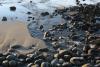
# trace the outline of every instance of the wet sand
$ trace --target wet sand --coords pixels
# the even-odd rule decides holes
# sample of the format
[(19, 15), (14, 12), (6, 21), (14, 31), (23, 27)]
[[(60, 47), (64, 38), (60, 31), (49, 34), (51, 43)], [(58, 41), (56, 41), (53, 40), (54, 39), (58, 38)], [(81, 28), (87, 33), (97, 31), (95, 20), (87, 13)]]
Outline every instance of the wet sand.
[[(21, 22), (8, 22), (0, 24), (0, 50), (1, 52), (5, 52), (9, 49), (13, 49), (11, 48), (13, 47), (17, 46), (15, 47), (19, 46), (19, 48), (14, 49), (22, 53), (26, 53), (31, 52), (38, 48), (43, 48), (47, 47), (45, 43), (41, 40), (36, 38), (31, 37), (31, 36), (27, 28), (27, 25)], [(34, 49), (32, 47), (33, 45)], [(26, 50), (28, 51), (25, 51)]]

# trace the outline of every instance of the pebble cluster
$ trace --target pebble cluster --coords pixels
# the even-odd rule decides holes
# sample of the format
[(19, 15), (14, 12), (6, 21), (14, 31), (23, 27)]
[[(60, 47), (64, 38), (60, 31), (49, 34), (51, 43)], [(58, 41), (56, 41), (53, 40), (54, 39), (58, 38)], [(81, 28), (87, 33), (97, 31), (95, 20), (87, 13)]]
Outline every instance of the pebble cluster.
[[(58, 14), (62, 16), (63, 17), (61, 18), (66, 20), (66, 23), (52, 26), (52, 29), (50, 29), (47, 31), (43, 31), (43, 25), (40, 26), (40, 30), (42, 30), (44, 34), (43, 39), (47, 44), (48, 45), (52, 47), (52, 48), (48, 49), (50, 48), (38, 49), (36, 52), (25, 55), (19, 54), (14, 53), (9, 51), (10, 52), (4, 53), (0, 53), (0, 67), (100, 67), (100, 22), (98, 23), (95, 21), (100, 20), (100, 18), (95, 18), (100, 16), (100, 3), (99, 3), (96, 5), (91, 5), (83, 4), (83, 5), (78, 3), (79, 6), (77, 6), (60, 10), (55, 10), (55, 12), (51, 15), (54, 16), (58, 15)], [(49, 15), (49, 13), (47, 12), (43, 13), (40, 14), (43, 16)], [(28, 14), (31, 14), (29, 11)], [(78, 0), (76, 1), (80, 2)]]

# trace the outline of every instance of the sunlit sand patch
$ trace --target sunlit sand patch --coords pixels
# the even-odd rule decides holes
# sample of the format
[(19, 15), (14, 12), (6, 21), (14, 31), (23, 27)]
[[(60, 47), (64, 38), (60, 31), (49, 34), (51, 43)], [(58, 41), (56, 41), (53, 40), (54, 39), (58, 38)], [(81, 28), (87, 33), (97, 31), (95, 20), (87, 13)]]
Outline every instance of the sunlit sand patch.
[[(32, 52), (39, 48), (46, 48), (47, 47), (44, 41), (40, 40), (41, 39), (31, 37), (27, 28), (27, 25), (25, 23), (21, 22), (10, 22), (2, 23), (1, 21), (0, 28), (0, 52), (5, 52), (9, 50), (7, 49), (11, 49), (13, 47), (17, 52), (22, 53), (27, 53)], [(35, 48), (32, 48), (33, 47)]]

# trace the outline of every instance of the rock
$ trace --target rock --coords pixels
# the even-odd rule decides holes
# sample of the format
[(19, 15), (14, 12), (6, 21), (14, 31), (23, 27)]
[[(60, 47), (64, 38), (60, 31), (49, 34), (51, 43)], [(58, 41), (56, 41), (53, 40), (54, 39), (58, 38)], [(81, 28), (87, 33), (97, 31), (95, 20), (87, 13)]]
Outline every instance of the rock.
[(53, 66), (55, 66), (59, 63), (59, 59), (53, 59), (51, 62), (52, 67)]
[(90, 49), (89, 51), (88, 49), (88, 54), (91, 55), (95, 55), (99, 52), (96, 51), (96, 49)]
[(64, 60), (63, 59), (59, 59), (59, 63), (62, 64), (64, 63)]
[(71, 63), (67, 62), (64, 62), (62, 65), (62, 67), (72, 67)]
[(93, 67), (91, 64), (87, 63), (88, 64), (83, 64), (82, 67)]
[(65, 55), (71, 55), (71, 52), (67, 50), (60, 50), (59, 52), (59, 56), (62, 57)]
[(42, 15), (40, 16), (46, 16), (50, 14), (48, 12), (44, 12), (40, 14)]
[(16, 7), (15, 6), (11, 6), (10, 9), (10, 11), (16, 11)]
[(39, 60), (35, 60), (34, 64), (42, 65), (40, 64), (44, 61), (41, 59), (37, 59)]
[(3, 21), (7, 21), (7, 17), (3, 17), (2, 20)]
[(41, 52), (48, 52), (50, 50), (47, 48), (43, 48), (38, 50)]
[(13, 60), (9, 61), (9, 67), (17, 67), (17, 62)]
[(15, 60), (17, 58), (13, 55), (9, 55), (5, 58), (8, 60)]
[(0, 57), (0, 62), (4, 61), (6, 59), (3, 55), (3, 57)]
[(73, 57), (70, 59), (70, 63), (74, 64), (78, 64), (79, 65), (83, 63), (84, 62), (84, 58), (82, 57)]
[(71, 57), (70, 55), (64, 55), (63, 59), (65, 60), (63, 61), (69, 61)]
[(27, 12), (28, 15), (33, 14), (31, 12)]
[(42, 62), (41, 65), (41, 67), (49, 67), (49, 63), (47, 62)]
[(28, 67), (32, 67), (33, 65), (33, 63), (30, 63), (26, 66)]
[(90, 48), (91, 47), (87, 45), (83, 47), (83, 51), (86, 53), (88, 53), (88, 51)]
[(35, 64), (35, 65), (30, 66), (32, 67), (41, 67), (39, 65)]
[(100, 63), (95, 65), (93, 66), (95, 67), (100, 67)]
[(10, 61), (6, 60), (2, 62), (2, 66), (4, 67), (8, 67), (9, 66), (9, 62)]

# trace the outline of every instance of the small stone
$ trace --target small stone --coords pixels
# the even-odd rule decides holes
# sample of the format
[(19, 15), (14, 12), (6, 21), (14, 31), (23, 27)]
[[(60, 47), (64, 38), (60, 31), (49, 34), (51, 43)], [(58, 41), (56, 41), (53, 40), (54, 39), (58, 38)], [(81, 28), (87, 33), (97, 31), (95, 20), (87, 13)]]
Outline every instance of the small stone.
[(37, 64), (33, 65), (30, 67), (41, 67)]
[(59, 59), (59, 63), (62, 64), (64, 63), (64, 60), (63, 59)]
[(13, 60), (12, 60), (10, 61), (9, 62), (9, 66), (12, 67), (17, 67), (17, 62)]
[(83, 51), (86, 53), (88, 53), (88, 51), (90, 48), (91, 47), (87, 45), (83, 47)]
[(4, 61), (6, 58), (4, 57), (0, 57), (0, 62)]
[(3, 21), (7, 21), (7, 17), (3, 17), (2, 20)]
[(8, 60), (15, 60), (17, 58), (13, 55), (9, 55), (5, 58)]
[(30, 63), (26, 66), (28, 67), (32, 67), (33, 65), (33, 63)]
[(73, 57), (70, 59), (70, 63), (74, 64), (78, 64), (79, 65), (83, 63), (84, 62), (84, 58), (82, 57)]
[(95, 65), (93, 66), (95, 67), (100, 67), (100, 63)]
[(64, 62), (62, 65), (62, 67), (72, 67), (72, 65), (68, 62)]
[(42, 62), (41, 65), (41, 67), (49, 67), (49, 63), (47, 62)]
[(29, 15), (33, 13), (29, 12), (27, 12), (28, 15), (29, 13)]
[(44, 61), (41, 59), (37, 59), (39, 60), (35, 60), (34, 64), (42, 65), (40, 64)]
[(10, 61), (6, 60), (2, 62), (3, 67), (8, 67), (9, 66), (9, 62)]
[(92, 67), (92, 64), (91, 66), (88, 62), (87, 64), (83, 64), (82, 67)]
[(47, 48), (43, 48), (38, 50), (41, 52), (48, 52), (50, 50)]
[(15, 6), (11, 6), (10, 9), (12, 11), (16, 11), (16, 7)]
[(51, 65), (55, 65), (54, 66), (58, 63), (59, 63), (59, 59), (54, 59), (51, 61)]

